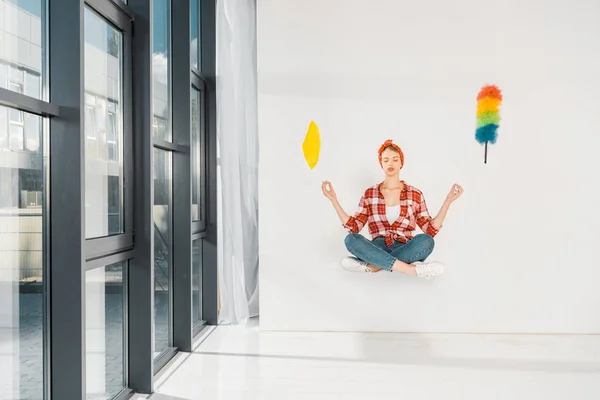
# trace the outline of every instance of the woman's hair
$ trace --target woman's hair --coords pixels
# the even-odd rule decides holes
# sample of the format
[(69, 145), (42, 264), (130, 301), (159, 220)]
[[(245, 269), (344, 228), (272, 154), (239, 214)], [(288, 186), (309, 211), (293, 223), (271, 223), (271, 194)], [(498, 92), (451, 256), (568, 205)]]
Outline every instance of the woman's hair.
[(382, 164), (382, 154), (386, 149), (390, 149), (396, 152), (400, 155), (402, 166), (404, 166), (404, 155), (400, 147), (393, 143), (392, 140), (386, 140), (381, 146), (378, 152), (378, 157), (380, 165)]

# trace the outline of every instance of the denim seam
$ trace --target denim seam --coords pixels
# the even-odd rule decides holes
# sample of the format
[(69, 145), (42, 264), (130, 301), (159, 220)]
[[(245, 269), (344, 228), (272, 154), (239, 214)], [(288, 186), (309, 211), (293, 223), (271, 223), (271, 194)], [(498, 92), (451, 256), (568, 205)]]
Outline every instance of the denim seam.
[(390, 267), (385, 268), (384, 266), (384, 269), (391, 272), (392, 270), (393, 265), (397, 259), (394, 258), (396, 257), (390, 256), (395, 260), (391, 260), (391, 262), (389, 266)]
[(421, 259), (421, 256), (432, 252), (433, 248), (430, 247), (426, 249), (428, 250), (421, 251), (423, 252), (417, 253), (418, 254), (414, 257), (416, 258), (414, 262), (415, 262)]

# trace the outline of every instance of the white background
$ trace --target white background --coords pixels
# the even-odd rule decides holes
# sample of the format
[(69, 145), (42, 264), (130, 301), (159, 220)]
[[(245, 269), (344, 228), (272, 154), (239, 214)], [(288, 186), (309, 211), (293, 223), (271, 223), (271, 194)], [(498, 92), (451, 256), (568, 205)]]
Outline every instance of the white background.
[[(258, 2), (258, 54), (260, 166), (260, 242), (261, 330), (436, 332), (600, 333), (599, 191), (600, 103), (600, 3), (593, 0), (562, 1), (514, 0), (500, 2), (424, 0), (418, 2), (399, 0), (265, 0)], [(322, 179), (332, 181), (345, 211), (354, 213), (363, 190), (383, 179), (376, 155), (380, 144), (390, 137), (404, 149), (406, 165), (401, 177), (424, 192), (430, 211), (435, 215), (454, 181), (464, 185), (465, 193), (451, 208), (430, 259), (442, 260), (447, 266), (447, 274), (429, 282), (397, 273), (357, 274), (342, 270), (338, 261), (347, 254), (343, 242), (345, 233), (332, 207), (319, 190)], [(484, 148), (474, 140), (476, 99), (479, 88), (486, 84), (497, 84), (504, 92), (498, 143), (489, 148), (487, 165), (483, 163)], [(322, 142), (320, 162), (314, 170), (308, 169), (300, 147), (311, 119), (320, 126)]]

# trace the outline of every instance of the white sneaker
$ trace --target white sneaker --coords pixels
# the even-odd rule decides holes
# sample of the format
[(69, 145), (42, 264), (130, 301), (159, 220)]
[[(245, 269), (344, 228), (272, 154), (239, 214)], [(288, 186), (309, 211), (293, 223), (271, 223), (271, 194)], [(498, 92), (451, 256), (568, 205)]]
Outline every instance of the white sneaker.
[(443, 274), (445, 269), (444, 265), (440, 262), (436, 261), (432, 261), (428, 262), (415, 262), (414, 264), (416, 268), (416, 272), (418, 277), (423, 277), (429, 280), (434, 277)]
[(352, 272), (365, 272), (369, 273), (372, 272), (367, 263), (359, 260), (353, 257), (344, 257), (341, 261), (341, 266), (345, 269)]

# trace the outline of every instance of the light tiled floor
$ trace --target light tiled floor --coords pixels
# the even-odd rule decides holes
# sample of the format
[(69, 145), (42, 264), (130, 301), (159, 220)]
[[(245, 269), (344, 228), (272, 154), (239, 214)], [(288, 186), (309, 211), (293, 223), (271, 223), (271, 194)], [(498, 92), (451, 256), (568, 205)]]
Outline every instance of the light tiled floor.
[(531, 400), (600, 400), (600, 336), (486, 335), (386, 334), (352, 333), (284, 333), (262, 332), (255, 326), (250, 328), (222, 326), (213, 330), (192, 354), (181, 354), (165, 372), (156, 393), (150, 400), (215, 399), (408, 399), (413, 400), (428, 399), (487, 400), (516, 398)]

